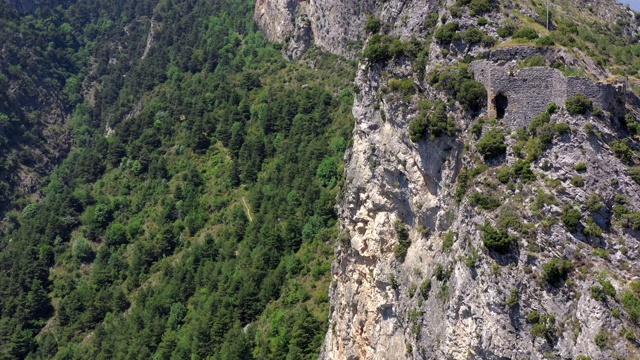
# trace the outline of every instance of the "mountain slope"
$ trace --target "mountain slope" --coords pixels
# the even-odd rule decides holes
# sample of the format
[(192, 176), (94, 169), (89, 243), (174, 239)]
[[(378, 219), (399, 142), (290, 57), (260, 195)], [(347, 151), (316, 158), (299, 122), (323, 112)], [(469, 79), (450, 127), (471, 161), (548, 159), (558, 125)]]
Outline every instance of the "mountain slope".
[[(636, 262), (640, 227), (639, 107), (637, 46), (638, 28), (635, 14), (611, 1), (558, 0), (551, 5), (548, 30), (544, 2), (467, 0), (449, 1), (236, 1), (79, 0), (52, 9), (43, 5), (31, 15), (6, 10), (3, 27), (19, 46), (4, 45), (2, 55), (13, 64), (5, 69), (25, 104), (4, 104), (3, 112), (16, 111), (15, 126), (43, 120), (42, 112), (69, 117), (62, 132), (73, 136), (73, 148), (53, 156), (64, 161), (35, 190), (42, 198), (16, 195), (5, 202), (10, 209), (0, 235), (0, 358), (167, 358), (260, 359), (535, 358), (636, 358), (640, 287)], [(8, 148), (45, 149), (25, 130)], [(43, 127), (43, 139), (54, 138), (56, 126)], [(42, 90), (30, 99), (30, 80)], [(51, 73), (44, 65), (49, 61), (62, 66)], [(14, 163), (29, 173), (27, 161)]]
[[(122, 1), (79, 1), (57, 10), (78, 42), (76, 50), (67, 50), (84, 65), (72, 75), (78, 80), (68, 93), (75, 96), (70, 121), (75, 146), (59, 167), (47, 178), (41, 200), (18, 198), (0, 237), (0, 358), (231, 358), (316, 358), (327, 326), (329, 270), (332, 253), (330, 243), (337, 231), (334, 205), (341, 180), (342, 157), (348, 145), (353, 120), (351, 115), (353, 64), (321, 52), (309, 52), (300, 63), (286, 63), (277, 47), (267, 42), (252, 24), (253, 4), (241, 1), (193, 2)], [(18, 16), (12, 21), (43, 22), (38, 14)]]
[[(638, 215), (637, 120), (636, 72), (634, 45), (638, 31), (635, 15), (612, 1), (590, 2), (562, 1), (551, 4), (549, 32), (543, 3), (471, 1), (447, 2), (445, 6), (418, 1), (390, 1), (363, 9), (344, 2), (331, 6), (337, 13), (323, 11), (322, 6), (312, 2), (291, 11), (294, 20), (304, 23), (307, 15), (312, 30), (322, 23), (334, 23), (332, 33), (368, 37), (356, 82), (354, 145), (347, 158), (345, 190), (339, 212), (346, 238), (338, 243), (331, 294), (332, 316), (321, 358), (564, 358), (636, 358), (638, 350), (635, 344), (637, 291), (635, 259), (639, 241), (635, 219)], [(338, 39), (329, 44), (315, 30), (311, 32), (317, 46), (345, 55), (346, 42)], [(298, 49), (297, 25), (288, 27), (281, 39), (290, 41), (289, 49)], [(269, 15), (259, 6), (256, 19), (282, 18), (277, 11)], [(353, 21), (341, 22), (339, 14), (349, 14)], [(279, 35), (267, 26), (266, 32), (277, 40)], [(595, 84), (596, 80), (618, 85)]]

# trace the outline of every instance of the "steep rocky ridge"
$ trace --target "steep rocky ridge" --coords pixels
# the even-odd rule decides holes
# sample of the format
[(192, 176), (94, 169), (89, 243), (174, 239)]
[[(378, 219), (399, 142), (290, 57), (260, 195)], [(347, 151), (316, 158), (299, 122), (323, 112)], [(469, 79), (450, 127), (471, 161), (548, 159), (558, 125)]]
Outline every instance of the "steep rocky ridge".
[[(362, 61), (355, 83), (358, 90), (353, 110), (356, 120), (352, 148), (347, 157), (346, 184), (339, 208), (345, 237), (338, 243), (331, 292), (332, 316), (322, 355), (322, 359), (444, 359), (511, 359), (574, 358), (583, 355), (592, 359), (637, 358), (634, 317), (620, 298), (640, 270), (634, 262), (640, 249), (639, 234), (620, 211), (621, 201), (630, 213), (640, 208), (640, 185), (630, 177), (629, 168), (636, 160), (621, 156), (619, 139), (629, 138), (623, 115), (637, 113), (637, 97), (627, 89), (624, 79), (612, 77), (608, 69), (578, 49), (501, 45), (493, 49), (463, 41), (429, 42), (430, 31), (421, 25), (431, 12), (438, 12), (437, 28), (452, 16), (454, 2), (410, 1), (363, 2), (335, 2), (261, 1), (256, 5), (256, 19), (271, 40), (286, 42), (288, 56), (295, 57), (312, 44), (339, 55), (353, 56), (356, 49), (348, 47), (367, 37), (363, 27), (368, 16), (379, 17), (384, 33), (404, 39), (416, 38), (430, 48), (425, 73), (437, 72), (459, 63), (465, 55), (486, 58), (469, 66), (488, 93), (487, 106), (479, 113), (471, 113), (459, 105), (448, 106), (448, 116), (456, 121), (458, 135), (411, 141), (409, 131), (411, 121), (419, 117), (421, 100), (453, 102), (441, 88), (418, 75), (424, 71), (403, 57), (381, 64)], [(547, 119), (561, 131), (533, 157), (527, 157), (534, 179), (525, 180), (511, 177), (504, 185), (498, 174), (522, 166), (522, 149), (531, 120), (545, 111), (551, 101), (562, 107)], [(504, 2), (499, 10), (482, 15), (489, 21), (482, 31), (494, 37), (501, 24), (540, 16), (525, 4)], [(628, 24), (622, 31), (627, 34), (638, 34), (632, 12), (611, 1), (588, 2), (588, 15)], [(498, 159), (481, 159), (476, 133), (500, 129), (507, 134), (507, 153)], [(517, 239), (518, 247), (503, 255), (486, 247), (483, 240), (488, 225), (505, 228), (503, 233)], [(525, 61), (539, 55), (548, 63), (583, 69), (590, 79), (565, 77), (559, 70), (543, 67), (521, 68)], [(584, 115), (569, 114), (563, 106), (566, 99), (577, 93), (585, 93), (599, 109)], [(552, 258), (571, 262), (573, 270), (564, 285), (544, 281)], [(502, 120), (483, 122), (473, 119), (496, 118), (495, 96), (502, 92), (514, 97)], [(419, 92), (389, 93), (392, 80), (411, 78)], [(581, 2), (563, 1), (553, 7), (552, 12), (570, 17)], [(475, 27), (477, 15), (466, 10), (456, 18), (461, 30)], [(571, 207), (577, 209), (580, 223), (570, 230), (561, 219)], [(499, 202), (483, 211), (476, 199), (486, 194)], [(599, 284), (612, 284), (615, 295), (597, 296)], [(410, 244), (403, 257), (394, 254), (403, 241)]]
[(323, 1), (311, 0), (307, 1), (291, 0), (257, 0), (255, 18), (269, 40), (285, 43), (287, 55), (291, 58), (296, 58), (312, 45), (332, 53), (348, 57), (355, 57), (361, 50), (367, 35), (364, 26), (369, 16), (377, 16), (384, 21), (390, 33), (407, 36), (421, 32), (422, 26), (428, 13), (437, 11), (438, 1), (434, 0), (404, 1), (394, 0), (383, 3), (377, 0), (353, 1), (337, 0)]
[[(611, 358), (615, 353), (630, 356), (623, 338), (607, 351), (600, 351), (593, 340), (604, 326), (612, 335), (631, 325), (627, 320), (611, 318), (609, 311), (617, 305), (599, 303), (588, 295), (595, 279), (586, 276), (567, 288), (548, 287), (535, 278), (546, 261), (553, 257), (575, 258), (593, 268), (588, 272), (611, 271), (619, 276), (618, 288), (623, 289), (623, 279), (630, 280), (638, 269), (618, 272), (616, 262), (629, 262), (638, 246), (637, 233), (612, 230), (611, 236), (619, 239), (604, 246), (614, 255), (608, 262), (593, 256), (587, 244), (594, 240), (568, 231), (557, 223), (547, 230), (538, 225), (530, 207), (539, 188), (551, 193), (558, 199), (559, 205), (545, 207), (541, 212), (551, 217), (561, 217), (560, 204), (584, 203), (591, 192), (598, 192), (612, 208), (615, 194), (624, 193), (632, 204), (638, 204), (638, 185), (625, 175), (625, 168), (602, 141), (582, 130), (587, 122), (608, 136), (621, 136), (603, 120), (594, 117), (576, 118), (563, 111), (552, 120), (570, 124), (574, 131), (557, 139), (533, 169), (541, 179), (504, 191), (495, 179), (496, 168), (489, 169), (472, 188), (481, 192), (503, 191), (500, 210), (486, 213), (464, 200), (459, 207), (453, 199), (456, 177), (463, 168), (478, 167), (471, 154), (463, 153), (463, 138), (411, 143), (406, 132), (410, 118), (415, 114), (415, 103), (403, 104), (395, 99), (384, 99), (378, 111), (374, 111), (376, 89), (387, 80), (374, 70), (363, 68), (357, 80), (363, 86), (354, 108), (357, 121), (347, 175), (348, 186), (341, 204), (343, 225), (352, 241), (339, 250), (332, 293), (333, 319), (327, 336), (324, 359), (349, 358), (433, 358), (544, 358), (544, 353), (556, 351), (561, 358), (573, 358), (579, 354), (589, 354), (594, 358)], [(532, 233), (520, 239), (520, 251), (505, 257), (483, 250), (481, 228), (487, 220), (499, 220), (500, 212), (517, 210), (524, 221), (532, 227)], [(566, 324), (554, 346), (532, 336), (524, 317), (532, 310), (555, 314), (557, 321)], [(399, 221), (409, 224), (411, 246), (402, 264), (394, 255), (397, 235), (393, 225)], [(587, 163), (586, 183), (581, 189), (570, 184), (575, 164), (581, 161)], [(426, 300), (408, 290), (423, 283), (430, 278), (431, 287)], [(520, 301), (517, 307), (504, 306), (512, 288), (518, 289)], [(449, 231), (457, 235), (450, 253), (443, 251), (443, 240)], [(440, 265), (452, 272), (448, 280), (434, 280)], [(471, 268), (463, 262), (480, 250), (482, 254)], [(559, 181), (557, 188), (545, 188), (545, 178)], [(516, 157), (509, 153), (502, 166), (513, 165)], [(611, 188), (612, 173), (620, 178), (617, 187)], [(624, 245), (631, 251), (625, 256), (618, 252)], [(432, 229), (430, 234), (419, 231), (421, 225)], [(539, 247), (545, 249), (539, 253), (524, 250)]]

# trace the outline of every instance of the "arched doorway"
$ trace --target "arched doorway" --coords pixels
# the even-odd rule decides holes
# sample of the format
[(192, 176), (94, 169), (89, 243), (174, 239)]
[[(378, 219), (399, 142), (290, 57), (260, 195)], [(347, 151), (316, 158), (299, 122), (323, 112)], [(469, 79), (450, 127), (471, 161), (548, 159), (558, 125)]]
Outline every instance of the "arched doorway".
[(496, 111), (496, 115), (497, 119), (501, 119), (504, 118), (508, 105), (509, 104), (507, 96), (502, 93), (500, 93), (495, 96), (493, 101)]

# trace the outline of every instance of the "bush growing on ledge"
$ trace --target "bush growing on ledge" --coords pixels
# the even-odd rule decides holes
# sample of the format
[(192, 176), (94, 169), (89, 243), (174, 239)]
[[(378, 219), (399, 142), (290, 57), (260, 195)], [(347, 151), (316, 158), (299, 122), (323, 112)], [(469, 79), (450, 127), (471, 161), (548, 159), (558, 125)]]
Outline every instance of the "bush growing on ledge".
[(543, 270), (542, 277), (545, 281), (551, 285), (555, 285), (562, 280), (565, 280), (569, 272), (573, 269), (573, 263), (569, 260), (564, 260), (557, 258), (555, 258), (548, 262), (543, 265)]
[(595, 335), (594, 340), (594, 341), (599, 348), (604, 349), (609, 348), (610, 336), (603, 327), (600, 331), (599, 333)]
[(505, 184), (509, 183), (511, 179), (513, 174), (510, 168), (508, 167), (502, 167), (497, 173), (497, 177), (499, 181), (503, 184)]
[(630, 114), (626, 114), (624, 118), (625, 125), (626, 125), (631, 135), (636, 136), (640, 135), (640, 122), (637, 121), (634, 116)]
[(474, 80), (469, 80), (461, 83), (460, 89), (456, 95), (456, 98), (466, 110), (479, 111), (486, 103), (487, 94), (484, 86), (480, 83)]
[(510, 292), (510, 296), (506, 300), (504, 303), (507, 306), (511, 308), (516, 307), (519, 303), (519, 292), (517, 288), (512, 288)]
[(623, 224), (624, 227), (636, 231), (640, 231), (640, 212), (630, 212), (622, 216)]
[(371, 63), (382, 63), (393, 58), (397, 58), (404, 55), (415, 55), (415, 47), (409, 42), (401, 41), (399, 38), (381, 34), (376, 34), (372, 36), (363, 52), (363, 56)]
[(459, 174), (457, 179), (458, 183), (455, 193), (455, 199), (457, 203), (460, 203), (465, 195), (470, 182), (474, 178), (483, 172), (487, 169), (487, 165), (480, 165), (480, 166), (473, 168), (469, 170), (463, 169)]
[(367, 19), (366, 25), (365, 26), (365, 30), (369, 31), (370, 33), (374, 34), (378, 33), (381, 27), (381, 23), (380, 18), (371, 16), (370, 15)]
[(587, 170), (587, 167), (585, 163), (583, 162), (578, 162), (574, 167), (574, 169), (578, 172), (583, 172)]
[(454, 41), (459, 39), (460, 35), (458, 34), (459, 26), (459, 22), (450, 22), (445, 24), (436, 30), (434, 37), (440, 44), (447, 45)]
[(627, 164), (631, 163), (633, 159), (633, 152), (628, 145), (628, 139), (624, 139), (620, 140), (615, 140), (610, 143), (611, 148), (615, 155), (617, 157)]
[(505, 38), (512, 36), (515, 32), (516, 31), (516, 27), (512, 24), (508, 24), (506, 25), (501, 27), (497, 29), (497, 33), (500, 37)]
[(589, 111), (593, 111), (593, 105), (591, 100), (587, 98), (583, 93), (579, 93), (570, 97), (566, 100), (565, 104), (567, 111), (571, 114), (579, 114), (584, 115)]
[(590, 291), (591, 297), (597, 301), (601, 301), (601, 302), (605, 301), (605, 296), (604, 291), (601, 286), (595, 285), (590, 288)]
[(388, 81), (389, 86), (391, 90), (396, 92), (400, 92), (404, 95), (413, 95), (416, 91), (416, 87), (413, 80), (410, 78), (399, 79), (393, 78)]
[(540, 46), (554, 46), (555, 44), (555, 43), (551, 37), (547, 36), (543, 36), (536, 40), (536, 44)]
[(532, 41), (538, 39), (539, 35), (536, 31), (530, 28), (525, 27), (513, 33), (512, 38), (517, 39), (524, 39)]
[(517, 245), (517, 239), (510, 236), (506, 230), (497, 230), (487, 222), (482, 228), (483, 234), (482, 238), (484, 246), (491, 250), (501, 254), (505, 254)]
[(602, 287), (605, 294), (611, 298), (615, 298), (616, 294), (616, 291), (614, 287), (611, 282), (604, 277), (599, 277), (598, 281)]
[(448, 231), (445, 235), (443, 239), (442, 248), (444, 252), (451, 252), (452, 247), (454, 243), (456, 235), (456, 233), (452, 231)]
[(431, 279), (425, 279), (420, 286), (420, 294), (422, 297), (422, 298), (426, 300), (428, 298), (431, 288)]
[(439, 16), (437, 12), (433, 12), (428, 15), (423, 24), (423, 28), (428, 32), (431, 33), (437, 24)]
[(427, 126), (426, 120), (423, 116), (418, 116), (410, 121), (409, 126), (409, 133), (411, 141), (416, 142), (423, 138), (426, 132)]
[(485, 34), (480, 30), (474, 27), (473, 28), (469, 28), (462, 32), (461, 36), (462, 40), (470, 44), (477, 44), (481, 42)]
[(447, 106), (443, 101), (439, 100), (435, 104), (434, 109), (428, 117), (426, 122), (428, 131), (430, 135), (431, 141), (443, 135), (454, 136), (456, 131), (456, 128), (454, 120), (447, 116)]
[(399, 220), (393, 225), (395, 230), (398, 238), (398, 244), (394, 247), (393, 251), (396, 258), (403, 260), (407, 252), (410, 245), (409, 236), (407, 228), (405, 223)]
[(471, 16), (480, 15), (492, 11), (494, 7), (491, 0), (457, 0), (455, 6), (468, 6), (470, 10)]
[(453, 96), (466, 110), (477, 111), (483, 107), (486, 103), (487, 94), (484, 86), (480, 83), (474, 80), (472, 72), (469, 71), (467, 65), (456, 66), (441, 68), (431, 74), (430, 82), (433, 86), (446, 92)]
[(597, 193), (593, 193), (591, 194), (590, 194), (586, 201), (586, 205), (588, 210), (592, 212), (597, 212), (603, 208), (604, 204), (602, 201), (602, 197), (598, 194)]
[(547, 62), (544, 56), (540, 55), (541, 54), (537, 54), (524, 60), (518, 63), (519, 67), (530, 67), (543, 66), (547, 66)]
[(367, 45), (365, 49), (363, 54), (366, 59), (373, 63), (380, 63), (388, 60), (392, 57), (388, 37), (389, 36), (378, 34), (372, 36)]
[(525, 183), (536, 180), (536, 174), (531, 170), (530, 166), (530, 162), (520, 159), (518, 159), (513, 166), (513, 175), (518, 178)]
[(637, 323), (640, 318), (640, 300), (634, 293), (630, 291), (626, 291), (622, 297), (621, 300), (622, 303), (631, 320)]
[(491, 195), (474, 191), (470, 198), (470, 203), (475, 206), (477, 206), (484, 210), (490, 211), (496, 209), (501, 205), (501, 201), (498, 197)]
[(547, 112), (545, 112), (533, 118), (530, 123), (529, 130), (531, 134), (531, 135), (535, 136), (542, 135), (540, 132), (542, 127), (550, 122), (551, 118), (550, 114)]
[(434, 275), (436, 279), (437, 280), (441, 282), (445, 282), (449, 280), (453, 271), (453, 267), (446, 268), (441, 264), (437, 264), (436, 271), (435, 269)]
[(561, 219), (569, 231), (573, 232), (577, 231), (577, 229), (581, 219), (581, 214), (579, 210), (568, 205), (563, 208), (563, 210), (561, 215)]
[(587, 236), (597, 237), (601, 237), (603, 232), (602, 228), (591, 218), (588, 218), (586, 223), (587, 223), (584, 229), (583, 230), (583, 234)]
[(471, 15), (473, 16), (482, 14), (487, 13), (492, 11), (494, 7), (491, 1), (492, 0), (471, 0), (469, 4), (469, 8), (470, 8), (472, 13)]
[(409, 124), (409, 134), (412, 141), (416, 142), (428, 133), (430, 134), (430, 138), (432, 141), (441, 136), (454, 136), (457, 129), (454, 120), (447, 115), (447, 106), (442, 100), (437, 100), (434, 106), (429, 101), (421, 101), (419, 104), (419, 113), (416, 118), (412, 119)]
[(531, 332), (534, 337), (544, 338), (547, 342), (552, 343), (555, 341), (556, 334), (555, 317), (550, 314), (544, 314), (540, 315), (534, 310), (527, 318), (528, 322), (533, 324)]
[(493, 128), (485, 133), (477, 144), (477, 148), (480, 153), (486, 158), (493, 158), (493, 157), (505, 154), (507, 146), (506, 146), (504, 134), (502, 130), (497, 128)]
[(632, 167), (630, 168), (628, 173), (631, 178), (637, 183), (640, 184), (640, 167)]
[(571, 181), (570, 181), (573, 186), (579, 187), (583, 187), (584, 185), (584, 179), (583, 177), (579, 175), (576, 175), (572, 177)]

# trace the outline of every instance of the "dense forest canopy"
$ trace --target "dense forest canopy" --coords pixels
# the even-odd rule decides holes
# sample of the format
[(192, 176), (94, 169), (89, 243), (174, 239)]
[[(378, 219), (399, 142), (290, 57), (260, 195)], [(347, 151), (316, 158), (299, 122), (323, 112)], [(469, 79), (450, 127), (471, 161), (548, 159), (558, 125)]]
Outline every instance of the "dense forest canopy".
[[(0, 238), (0, 358), (118, 359), (122, 358), (305, 359), (316, 357), (327, 327), (329, 276), (333, 241), (338, 237), (334, 205), (341, 182), (343, 154), (347, 149), (353, 122), (350, 112), (353, 97), (349, 81), (354, 75), (354, 64), (311, 50), (301, 62), (286, 63), (278, 46), (267, 42), (253, 23), (252, 1), (81, 0), (20, 15), (16, 10), (0, 2), (0, 32), (3, 38), (1, 86), (11, 90), (0, 94), (0, 176), (0, 200), (6, 213)], [(15, 193), (17, 170), (46, 159), (58, 167), (44, 182), (40, 196), (26, 197)], [(46, 121), (49, 115), (66, 121)], [(49, 168), (31, 167), (44, 174)], [(46, 146), (55, 138), (59, 146)]]

